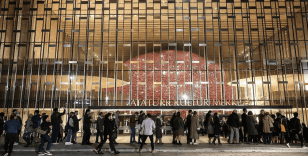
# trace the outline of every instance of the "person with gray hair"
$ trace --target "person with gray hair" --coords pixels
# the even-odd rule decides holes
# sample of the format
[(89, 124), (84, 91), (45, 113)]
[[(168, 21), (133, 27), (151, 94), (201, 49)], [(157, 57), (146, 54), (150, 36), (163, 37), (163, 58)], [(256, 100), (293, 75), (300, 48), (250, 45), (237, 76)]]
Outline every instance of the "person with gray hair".
[(229, 143), (232, 144), (233, 142), (234, 134), (236, 138), (236, 144), (239, 144), (239, 127), (241, 126), (239, 120), (239, 118), (237, 114), (237, 110), (233, 110), (233, 113), (230, 115), (229, 116), (227, 122), (227, 123), (231, 128), (230, 136), (230, 140)]

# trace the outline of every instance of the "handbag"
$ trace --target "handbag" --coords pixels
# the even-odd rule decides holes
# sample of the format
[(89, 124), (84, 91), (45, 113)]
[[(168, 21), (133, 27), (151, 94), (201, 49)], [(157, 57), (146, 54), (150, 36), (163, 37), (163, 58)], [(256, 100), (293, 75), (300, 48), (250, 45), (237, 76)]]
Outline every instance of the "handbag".
[(117, 134), (114, 132), (112, 132), (112, 136), (111, 134), (112, 139), (116, 139), (117, 138)]
[(40, 134), (45, 135), (46, 133), (46, 131), (42, 130), (40, 125), (36, 130), (37, 133)]

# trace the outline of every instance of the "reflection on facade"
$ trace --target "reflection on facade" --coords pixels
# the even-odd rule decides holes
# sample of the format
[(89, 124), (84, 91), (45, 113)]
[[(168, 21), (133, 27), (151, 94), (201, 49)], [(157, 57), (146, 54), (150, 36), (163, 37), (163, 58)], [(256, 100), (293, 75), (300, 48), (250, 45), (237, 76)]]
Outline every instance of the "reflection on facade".
[(36, 107), (50, 113), (52, 107), (66, 107), (72, 109), (79, 109), (91, 106), (136, 106), (140, 105), (153, 106), (159, 105), (226, 106), (292, 106), (294, 109), (284, 109), (270, 110), (274, 113), (281, 110), (285, 115), (298, 110), (301, 120), (307, 121), (307, 94), (308, 70), (307, 9), (307, 2), (298, 0), (291, 1), (279, 0), (274, 1), (266, 0), (146, 0), (42, 0), (2, 0), (0, 10), (0, 89), (2, 94), (0, 100), (5, 112), (10, 112), (12, 108), (22, 108), (25, 116)]

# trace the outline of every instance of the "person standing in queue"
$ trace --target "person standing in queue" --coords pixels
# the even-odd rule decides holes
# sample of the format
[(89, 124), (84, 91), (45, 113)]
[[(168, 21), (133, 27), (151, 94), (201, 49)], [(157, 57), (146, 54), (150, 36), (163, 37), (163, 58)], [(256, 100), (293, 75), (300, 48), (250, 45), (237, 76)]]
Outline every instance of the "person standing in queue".
[(151, 153), (156, 153), (155, 149), (154, 151), (153, 133), (153, 129), (155, 129), (155, 124), (153, 120), (150, 118), (152, 117), (151, 114), (147, 114), (147, 117), (143, 122), (141, 126), (144, 130), (144, 134), (142, 140), (142, 144), (141, 144), (139, 149), (139, 153), (142, 153), (142, 150), (143, 146), (149, 136), (151, 142), (151, 146), (152, 150)]
[(143, 113), (144, 115), (143, 111), (140, 111), (140, 114), (138, 118), (138, 124), (140, 129), (139, 130), (138, 140), (138, 144), (141, 144), (142, 143), (141, 139), (142, 140), (141, 128), (141, 124), (142, 124), (144, 118), (143, 117)]
[[(48, 135), (50, 132), (52, 127), (51, 127), (52, 125), (50, 121), (49, 123), (49, 118), (48, 118), (49, 116), (48, 115), (44, 115), (43, 117), (43, 121), (41, 125), (41, 130), (45, 131), (46, 133), (41, 135), (41, 143), (39, 147), (39, 152), (37, 153), (47, 155), (53, 155), (50, 152), (51, 145), (52, 141), (49, 135)], [(48, 142), (47, 148), (46, 149), (44, 153), (43, 150), (43, 149), (45, 142)]]
[(156, 125), (155, 123), (156, 127), (156, 136), (155, 143), (156, 145), (159, 140), (159, 144), (163, 145), (161, 144), (163, 144), (162, 141), (162, 127), (163, 125), (161, 115), (162, 114), (158, 113), (155, 121)]
[(216, 139), (218, 139), (218, 144), (221, 145), (220, 139), (221, 129), (220, 121), (218, 117), (218, 113), (217, 112), (215, 113), (214, 114), (213, 120), (214, 124), (214, 139), (212, 143), (213, 145), (217, 145), (215, 143)]
[(31, 133), (33, 133), (33, 124), (32, 120), (33, 114), (29, 114), (28, 116), (28, 120), (26, 122), (24, 132), (23, 138), (26, 142), (27, 144), (23, 147), (29, 147), (29, 146), (31, 143)]
[(180, 145), (182, 145), (181, 140), (181, 136), (184, 136), (184, 122), (180, 112), (177, 112), (177, 116), (176, 117), (173, 121), (173, 124), (175, 131), (174, 131), (176, 138), (175, 140), (178, 142), (175, 144)]
[(189, 110), (187, 117), (186, 125), (187, 131), (188, 129), (187, 134), (187, 144), (190, 144), (192, 141), (191, 137), (190, 139), (191, 129), (191, 119), (192, 115), (190, 114), (192, 114), (192, 110)]
[(103, 112), (100, 112), (98, 117), (97, 120), (97, 125), (96, 127), (97, 131), (96, 135), (96, 139), (95, 143), (99, 143), (98, 140), (99, 136), (101, 141), (102, 139), (103, 141), (103, 129), (104, 123)]
[(245, 108), (243, 108), (243, 114), (241, 115), (242, 121), (242, 125), (244, 133), (243, 138), (243, 143), (247, 143), (248, 142), (247, 138), (248, 140), (247, 133), (247, 128), (248, 130), (246, 120), (247, 116), (246, 112), (247, 114), (247, 109)]
[[(32, 117), (33, 127), (34, 130), (37, 128), (40, 126), (41, 122), (41, 117), (39, 113), (39, 110), (35, 110), (34, 112), (34, 116)], [(38, 142), (37, 139), (39, 135), (40, 134), (38, 134), (34, 131), (33, 132), (33, 133), (31, 137), (31, 142), (33, 142), (33, 139), (36, 144)]]
[(176, 138), (174, 124), (173, 126), (173, 122), (176, 117), (176, 113), (175, 112), (170, 120), (170, 124), (172, 131), (172, 137), (173, 139), (172, 144), (177, 144), (175, 138)]
[(291, 118), (289, 123), (290, 137), (286, 145), (289, 149), (290, 147), (290, 143), (292, 143), (294, 138), (295, 138), (295, 135), (298, 135), (298, 137), (301, 142), (301, 148), (306, 148), (303, 143), (304, 139), (303, 141), (302, 128), (302, 127), (300, 123), (300, 119), (298, 119), (298, 113), (297, 112), (293, 113), (294, 117), (292, 119)]
[(112, 151), (114, 151), (114, 154), (119, 154), (120, 152), (116, 150), (114, 145), (113, 142), (114, 144), (114, 139), (113, 134), (115, 133), (114, 124), (112, 121), (112, 117), (111, 113), (107, 113), (105, 116), (104, 123), (104, 135), (103, 139), (105, 140), (101, 140), (100, 144), (96, 147), (94, 151), (95, 151), (96, 154), (104, 154), (101, 150), (102, 147), (109, 137), (109, 142), (111, 150)]
[(78, 119), (78, 111), (75, 111), (74, 116), (72, 118), (74, 122), (73, 139), (74, 138), (71, 143), (76, 144), (77, 134), (77, 133), (79, 130), (79, 123), (82, 118)]
[(57, 140), (57, 138), (60, 132), (61, 117), (64, 115), (66, 110), (62, 107), (64, 109), (62, 113), (60, 113), (58, 112), (58, 108), (54, 108), (53, 110), (53, 114), (51, 116), (52, 131), (52, 135), (51, 139), (53, 144), (55, 145), (56, 144), (60, 144), (56, 142)]
[(90, 112), (91, 114), (90, 109), (87, 109), (84, 115), (83, 127), (84, 133), (82, 141), (82, 144), (80, 145), (92, 145), (89, 140), (90, 140), (91, 131), (90, 130), (91, 119), (90, 114)]
[(132, 132), (130, 138), (130, 142), (131, 144), (136, 143), (135, 138), (135, 133), (136, 119), (137, 115), (138, 117), (138, 112), (136, 112), (130, 116), (130, 127)]
[(12, 152), (13, 148), (14, 142), (19, 142), (19, 138), (18, 133), (21, 129), (21, 125), (19, 121), (17, 121), (17, 117), (16, 114), (12, 114), (10, 117), (10, 120), (5, 123), (4, 127), (5, 133), (6, 131), (5, 139), (5, 143), (4, 147), (5, 151), (5, 155), (3, 156), (10, 156)]
[[(195, 141), (198, 139), (199, 139), (199, 133), (198, 135), (197, 130), (199, 126), (199, 122), (198, 118), (197, 113), (198, 112), (194, 111), (193, 116), (191, 118), (190, 134), (190, 136), (189, 136), (191, 140), (190, 144), (197, 145), (199, 145), (199, 143)], [(192, 141), (192, 140), (194, 140), (193, 144)]]
[(259, 123), (258, 126), (258, 137), (259, 143), (263, 143), (261, 140), (264, 133), (263, 132), (263, 124), (264, 110), (261, 110), (259, 115), (258, 116)]

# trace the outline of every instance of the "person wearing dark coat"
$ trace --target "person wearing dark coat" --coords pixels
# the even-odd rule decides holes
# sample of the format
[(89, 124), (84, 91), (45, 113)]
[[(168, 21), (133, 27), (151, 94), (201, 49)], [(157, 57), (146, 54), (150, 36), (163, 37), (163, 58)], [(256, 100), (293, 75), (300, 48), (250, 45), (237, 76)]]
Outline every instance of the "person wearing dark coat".
[(218, 139), (218, 144), (221, 145), (220, 139), (221, 129), (220, 121), (218, 117), (218, 113), (214, 113), (214, 119), (213, 117), (214, 127), (214, 139), (212, 143), (213, 145), (217, 145), (215, 143), (216, 139)]
[(98, 154), (103, 154), (102, 150), (100, 149), (102, 148), (104, 144), (107, 140), (108, 137), (106, 136), (109, 136), (109, 143), (111, 151), (114, 151), (114, 154), (118, 154), (121, 152), (119, 152), (115, 149), (114, 142), (113, 133), (117, 133), (115, 131), (115, 127), (114, 123), (115, 124), (112, 120), (112, 116), (111, 113), (107, 113), (105, 116), (104, 121), (104, 135), (103, 140), (101, 140), (100, 144), (95, 148), (95, 152)]
[(233, 113), (230, 115), (229, 116), (227, 122), (227, 124), (231, 127), (230, 138), (230, 142), (228, 143), (233, 143), (233, 138), (235, 133), (236, 140), (236, 144), (239, 144), (239, 127), (241, 126), (239, 120), (239, 118), (237, 114), (237, 110), (233, 110)]
[(83, 127), (84, 133), (82, 141), (82, 145), (90, 145), (93, 143), (90, 143), (90, 137), (91, 133), (90, 128), (91, 121), (90, 112), (91, 114), (90, 109), (87, 109), (84, 115)]
[(204, 127), (206, 130), (208, 134), (208, 140), (209, 138), (208, 142), (211, 143), (212, 143), (211, 139), (214, 137), (213, 130), (214, 130), (213, 127), (214, 124), (213, 121), (212, 111), (208, 111), (205, 117), (204, 126)]
[(59, 135), (60, 131), (61, 118), (65, 113), (66, 110), (64, 109), (62, 113), (60, 113), (58, 112), (58, 108), (54, 108), (53, 110), (53, 114), (51, 116), (52, 131), (52, 135), (51, 139), (53, 144), (59, 144), (57, 143), (56, 143), (58, 135)]
[(262, 137), (264, 133), (263, 132), (263, 122), (264, 114), (264, 110), (261, 110), (259, 115), (258, 116), (259, 123), (258, 126), (258, 137), (259, 143), (263, 143), (261, 140)]
[(189, 110), (187, 117), (186, 126), (188, 130), (187, 133), (187, 144), (191, 144), (189, 143), (193, 141), (192, 140), (190, 137), (191, 129), (190, 131), (191, 123), (191, 115), (192, 117), (191, 113), (192, 115), (192, 110)]
[[(144, 118), (145, 113), (142, 111), (140, 111), (140, 114), (138, 118), (138, 123), (139, 127), (141, 127), (141, 125), (145, 117)], [(141, 132), (141, 128), (140, 128), (138, 138), (138, 144), (141, 144), (142, 142), (143, 135), (140, 133)]]
[(175, 144), (179, 145), (182, 145), (181, 141), (179, 140), (181, 140), (181, 136), (184, 136), (184, 122), (180, 112), (177, 112), (177, 114), (176, 118), (174, 118), (173, 122), (174, 130), (175, 128), (174, 134), (176, 137), (177, 143)]
[(173, 122), (176, 117), (176, 113), (175, 112), (170, 120), (170, 124), (173, 134), (172, 135), (173, 139), (172, 144), (176, 144), (176, 140), (175, 139), (176, 137), (174, 132), (175, 130), (173, 124)]
[(298, 135), (298, 137), (301, 142), (301, 146), (302, 148), (306, 148), (303, 144), (302, 128), (300, 123), (300, 119), (298, 119), (298, 113), (297, 112), (293, 113), (294, 117), (291, 119), (290, 120), (289, 126), (290, 134), (290, 138), (287, 144), (286, 145), (289, 149), (290, 147), (290, 143), (292, 143), (294, 138), (295, 138), (295, 135)]
[[(33, 125), (33, 129), (35, 129), (39, 127), (41, 123), (41, 115), (39, 114), (39, 110), (35, 110), (34, 112), (34, 116), (32, 118)], [(38, 142), (37, 139), (39, 135), (34, 131), (33, 132), (31, 137), (31, 141), (32, 143), (34, 138), (35, 139), (34, 141), (35, 143)]]
[(252, 111), (249, 111), (248, 114), (247, 118), (246, 116), (247, 132), (248, 136), (248, 140), (249, 142), (251, 139), (251, 143), (255, 143), (255, 144), (259, 143), (257, 141), (258, 132), (256, 128), (257, 121), (254, 117)]
[(21, 129), (21, 125), (19, 121), (17, 121), (17, 117), (16, 114), (12, 114), (10, 117), (10, 120), (6, 122), (3, 129), (4, 129), (6, 133), (5, 138), (5, 143), (4, 147), (5, 151), (5, 156), (10, 156), (12, 152), (13, 148), (14, 142), (19, 142), (19, 138), (18, 133)]
[[(39, 154), (42, 155), (53, 155), (50, 152), (51, 145), (52, 141), (48, 134), (50, 133), (52, 127), (51, 127), (52, 125), (50, 121), (49, 123), (49, 120), (48, 115), (45, 115), (41, 118), (43, 118), (43, 121), (41, 125), (41, 130), (45, 131), (46, 133), (41, 135), (41, 143), (39, 147)], [(44, 153), (43, 151), (42, 153), (45, 142), (48, 142), (47, 147), (45, 151)]]
[(281, 132), (280, 144), (284, 144), (284, 141), (288, 142), (288, 140), (290, 136), (289, 130), (288, 121), (283, 114), (281, 117), (281, 123), (282, 125), (280, 126)]
[(103, 112), (100, 112), (98, 117), (97, 119), (97, 123), (96, 121), (97, 125), (96, 128), (97, 132), (96, 135), (96, 139), (95, 143), (98, 143), (98, 139), (100, 136), (100, 140), (103, 140), (103, 127), (104, 123)]
[(245, 107), (243, 110), (243, 114), (241, 115), (242, 121), (242, 125), (244, 133), (243, 138), (244, 138), (243, 142), (245, 143), (248, 142), (247, 139), (247, 125), (246, 120), (247, 116), (246, 112), (247, 114), (247, 110)]
[(157, 144), (162, 144), (160, 145), (164, 144), (162, 142), (162, 130), (161, 130), (163, 125), (162, 124), (161, 115), (162, 114), (158, 113), (155, 121), (156, 127), (156, 138), (155, 143), (156, 145), (158, 141), (160, 142)]
[(77, 133), (79, 130), (79, 123), (82, 118), (78, 119), (78, 111), (75, 111), (74, 116), (72, 118), (74, 122), (74, 126), (73, 135), (74, 141), (73, 139), (71, 143), (76, 144), (77, 134)]

